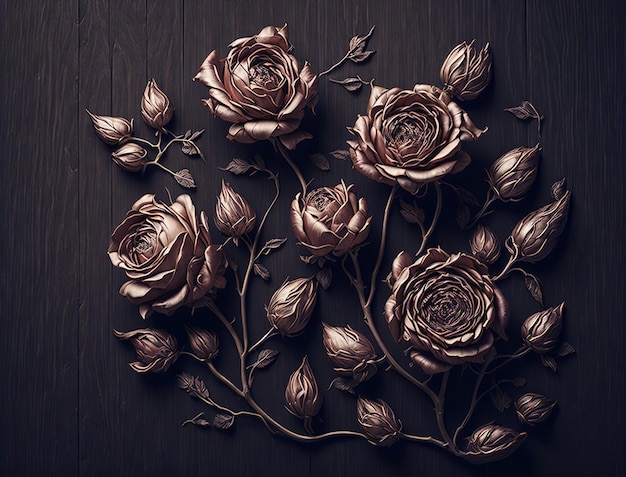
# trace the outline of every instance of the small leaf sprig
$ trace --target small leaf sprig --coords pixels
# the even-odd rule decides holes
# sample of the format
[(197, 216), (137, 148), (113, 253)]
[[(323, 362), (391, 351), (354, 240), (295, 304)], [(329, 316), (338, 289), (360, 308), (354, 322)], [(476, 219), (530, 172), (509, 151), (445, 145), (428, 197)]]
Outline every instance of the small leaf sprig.
[(351, 38), (347, 52), (343, 57), (343, 58), (324, 71), (319, 74), (320, 77), (330, 73), (342, 65), (347, 59), (355, 63), (359, 63), (363, 62), (372, 56), (375, 52), (375, 50), (366, 50), (367, 43), (373, 34), (375, 28), (375, 24), (365, 36), (356, 35)]
[[(178, 135), (165, 128), (172, 118), (174, 109), (168, 97), (159, 87), (155, 80), (151, 79), (147, 84), (142, 97), (141, 108), (142, 117), (149, 126), (155, 129), (156, 143), (133, 135), (134, 129), (134, 117), (130, 121), (125, 118), (99, 115), (94, 114), (86, 110), (98, 135), (105, 143), (120, 147), (111, 154), (113, 162), (126, 171), (133, 172), (143, 171), (150, 166), (155, 166), (165, 171), (173, 176), (177, 183), (183, 187), (192, 189), (196, 187), (196, 183), (188, 168), (184, 168), (174, 172), (160, 162), (172, 144), (180, 143), (182, 153), (192, 158), (199, 157), (206, 163), (203, 153), (195, 142), (205, 130), (194, 131), (188, 129), (183, 135)], [(153, 160), (149, 160), (146, 147), (156, 150), (156, 155)], [(166, 136), (172, 137), (164, 144), (163, 140)]]

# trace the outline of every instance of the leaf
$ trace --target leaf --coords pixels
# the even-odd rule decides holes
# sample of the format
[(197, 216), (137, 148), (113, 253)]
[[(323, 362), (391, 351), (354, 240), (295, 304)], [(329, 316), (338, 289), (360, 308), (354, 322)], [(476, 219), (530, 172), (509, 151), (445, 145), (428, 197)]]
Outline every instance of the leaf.
[(353, 386), (353, 382), (351, 379), (344, 377), (336, 377), (330, 384), (328, 389), (335, 388), (342, 391), (347, 391), (354, 395)]
[(203, 380), (199, 377), (195, 377), (187, 373), (182, 373), (178, 375), (178, 386), (192, 396), (200, 398), (209, 399), (209, 392)]
[(525, 274), (525, 285), (528, 290), (531, 294), (534, 299), (543, 307), (543, 297), (541, 289), (541, 284), (539, 280), (535, 276), (531, 274)]
[(234, 174), (238, 175), (246, 173), (250, 169), (255, 167), (243, 159), (233, 158), (225, 168), (219, 168), (222, 170), (228, 171)]
[(262, 369), (267, 367), (275, 361), (276, 357), (279, 353), (279, 351), (271, 349), (263, 349), (258, 353), (256, 361), (251, 365), (248, 366), (247, 369), (254, 368)]
[(329, 82), (342, 85), (347, 91), (351, 92), (355, 92), (362, 88), (363, 82), (360, 77), (348, 77), (342, 80), (336, 80), (331, 78)]
[(309, 158), (314, 165), (319, 169), (323, 171), (327, 171), (331, 169), (330, 164), (328, 160), (323, 154), (319, 153), (314, 153), (309, 156)]
[(182, 423), (183, 427), (188, 424), (197, 425), (195, 426), (204, 427), (211, 427), (211, 423), (207, 420), (203, 418), (204, 414), (205, 413), (201, 413), (190, 419), (187, 420)]
[(309, 256), (301, 255), (299, 257), (304, 263), (309, 264), (314, 264), (318, 262), (319, 258), (318, 256), (312, 255)]
[(358, 53), (362, 52), (366, 45), (368, 40), (372, 35), (375, 28), (375, 24), (365, 36), (360, 36), (356, 35), (351, 38), (349, 45), (349, 49), (350, 53)]
[(348, 58), (355, 63), (359, 63), (363, 62), (369, 58), (369, 57), (375, 53), (375, 51), (369, 50), (361, 52), (354, 52), (356, 53), (350, 55)]
[(317, 281), (324, 290), (327, 290), (330, 286), (332, 282), (332, 269), (323, 268), (317, 272), (316, 277)]
[(473, 193), (466, 189), (462, 187), (456, 185), (448, 184), (453, 190), (457, 196), (457, 198), (465, 204), (474, 206), (478, 207), (481, 205), (480, 203)]
[(560, 357), (564, 357), (572, 354), (576, 351), (574, 347), (570, 344), (566, 342), (561, 342), (561, 343), (556, 351), (556, 354)]
[(468, 224), (471, 219), (471, 212), (468, 206), (461, 202), (458, 203), (456, 214), (456, 219), (457, 223), (461, 229), (464, 229)]
[(522, 377), (516, 377), (511, 381), (513, 385), (514, 386), (518, 388), (522, 387), (526, 385), (526, 379)]
[(340, 160), (344, 160), (348, 161), (351, 160), (350, 152), (347, 150), (336, 150), (329, 153), (332, 157)]
[(226, 430), (233, 426), (235, 418), (233, 415), (221, 414), (217, 414), (214, 418), (213, 422), (213, 426), (218, 429), (222, 430)]
[(417, 206), (415, 201), (411, 202), (407, 202), (401, 199), (400, 204), (401, 210), (400, 212), (405, 221), (409, 223), (422, 224), (424, 220), (425, 216), (423, 209)]
[(544, 118), (538, 112), (534, 106), (528, 101), (523, 101), (521, 105), (516, 107), (506, 108), (504, 111), (510, 112), (516, 117), (521, 120), (529, 119), (530, 118), (538, 120)]
[(203, 129), (198, 131), (197, 131), (192, 134), (191, 135), (188, 139), (191, 141), (193, 141), (199, 137), (205, 130)]
[(512, 400), (511, 396), (506, 392), (502, 390), (499, 386), (496, 386), (489, 394), (493, 404), (499, 412), (503, 412), (510, 407)]
[(185, 141), (181, 144), (183, 144), (181, 148), (182, 153), (183, 153), (190, 156), (194, 156), (199, 155), (199, 153), (198, 149), (194, 144), (190, 142)]
[(551, 195), (555, 201), (557, 201), (561, 199), (565, 194), (567, 190), (566, 182), (565, 178), (561, 179), (561, 180), (554, 183), (551, 188)]
[(556, 373), (557, 371), (557, 363), (554, 357), (550, 355), (546, 354), (541, 354), (541, 361), (543, 365), (544, 366), (551, 369), (552, 371)]
[(256, 263), (255, 262), (253, 269), (255, 274), (262, 278), (263, 280), (268, 281), (270, 277), (270, 273), (268, 269), (264, 266), (260, 264)]
[(274, 238), (269, 240), (265, 243), (265, 244), (262, 249), (262, 255), (269, 255), (269, 253), (273, 250), (279, 249), (287, 240), (287, 238)]
[(196, 188), (195, 182), (189, 170), (187, 169), (182, 169), (178, 171), (174, 174), (175, 180), (182, 186), (188, 188)]

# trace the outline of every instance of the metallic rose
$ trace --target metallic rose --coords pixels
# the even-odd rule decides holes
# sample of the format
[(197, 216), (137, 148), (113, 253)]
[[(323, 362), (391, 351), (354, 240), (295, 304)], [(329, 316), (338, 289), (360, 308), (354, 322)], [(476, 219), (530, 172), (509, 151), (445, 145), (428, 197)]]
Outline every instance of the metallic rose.
[(308, 323), (312, 314), (316, 301), (317, 294), (316, 281), (312, 278), (301, 278), (290, 281), (285, 281), (281, 286), (272, 296), (268, 304), (265, 308), (267, 318), (271, 325), (281, 333), (286, 336), (295, 336), (302, 332)]
[(311, 138), (310, 134), (298, 130), (306, 107), (313, 109), (317, 101), (318, 89), (318, 78), (307, 61), (302, 66), (290, 52), (292, 48), (289, 42), (286, 24), (283, 28), (267, 26), (256, 36), (237, 39), (229, 45), (230, 50), (226, 58), (221, 58), (214, 49), (205, 60), (194, 79), (208, 87), (209, 98), (202, 101), (213, 114), (232, 124), (227, 135), (228, 139), (246, 143), (250, 143), (276, 137), (287, 149), (294, 149), (301, 140)]
[(484, 132), (474, 125), (466, 112), (453, 102), (447, 94), (437, 87), (428, 85), (416, 85), (412, 90), (390, 89), (374, 86), (371, 91), (366, 116), (359, 115), (354, 127), (349, 130), (357, 139), (349, 141), (351, 160), (356, 170), (373, 180), (391, 185), (396, 184), (415, 195), (422, 184), (438, 180), (449, 174), (459, 172), (471, 162), (470, 156), (461, 149), (462, 142), (476, 139)]
[(219, 351), (219, 340), (217, 335), (211, 331), (196, 327), (186, 326), (187, 335), (188, 337), (189, 345), (194, 355), (201, 361), (209, 361), (216, 357)]
[(230, 186), (230, 184), (222, 180), (222, 186), (220, 194), (217, 200), (215, 211), (215, 224), (220, 231), (227, 236), (237, 238), (250, 232), (254, 227), (256, 218), (256, 214), (247, 201)]
[(159, 87), (155, 80), (151, 79), (147, 84), (142, 98), (141, 109), (142, 115), (147, 124), (156, 129), (163, 129), (170, 121), (173, 115), (174, 109), (170, 102), (169, 98), (165, 94)]
[(372, 400), (361, 397), (357, 397), (357, 417), (358, 423), (362, 431), (367, 437), (369, 442), (374, 445), (388, 447), (397, 442), (400, 438), (400, 434), (402, 427), (401, 421), (397, 418), (389, 405), (384, 400)]
[(322, 322), (323, 328), (323, 343), (328, 356), (336, 367), (333, 369), (339, 374), (351, 378), (354, 386), (355, 386), (371, 378), (377, 372), (376, 360), (377, 358), (375, 350), (372, 344), (365, 335), (353, 329), (348, 325), (345, 327), (334, 327)]
[(475, 39), (468, 44), (464, 42), (458, 45), (451, 51), (441, 67), (440, 74), (440, 78), (446, 87), (451, 90), (455, 97), (463, 101), (472, 100), (478, 97), (488, 85), (491, 79), (492, 57), (488, 41), (485, 45), (479, 52), (474, 46)]
[(112, 145), (120, 145), (126, 142), (131, 137), (133, 130), (133, 125), (134, 119), (128, 120), (121, 117), (115, 117), (96, 115), (87, 110), (87, 112), (91, 119), (94, 127), (99, 137), (106, 143)]
[(414, 363), (420, 366), (424, 372), (430, 375), (446, 371), (454, 365), (472, 362), (483, 362), (485, 356), (492, 348), (496, 334), (504, 338), (509, 315), (507, 301), (489, 277), (487, 266), (474, 257), (463, 253), (449, 254), (439, 248), (431, 248), (414, 262), (412, 256), (402, 251), (394, 260), (388, 282), (391, 287), (391, 294), (385, 305), (385, 316), (394, 340), (411, 343), (410, 356)]
[(501, 251), (501, 245), (494, 233), (491, 229), (478, 223), (474, 228), (470, 240), (470, 247), (473, 255), (486, 264), (493, 264), (498, 258)]
[(517, 416), (520, 422), (533, 426), (548, 419), (553, 409), (556, 405), (557, 401), (548, 398), (538, 393), (526, 393), (515, 401), (515, 407)]
[(285, 390), (285, 396), (286, 408), (290, 413), (299, 418), (305, 420), (305, 426), (310, 430), (310, 419), (319, 412), (323, 403), (323, 396), (321, 393), (311, 367), (306, 356), (305, 356), (300, 366), (290, 377)]
[(367, 203), (364, 198), (358, 198), (352, 189), (354, 185), (346, 186), (343, 182), (333, 188), (324, 187), (313, 190), (302, 200), (301, 193), (297, 194), (291, 205), (291, 224), (293, 232), (300, 244), (315, 256), (324, 256), (330, 253), (337, 256), (343, 255), (349, 250), (361, 244), (368, 236), (372, 217), (368, 215)]
[(562, 327), (562, 315), (565, 303), (562, 303), (558, 306), (549, 308), (534, 314), (527, 318), (522, 325), (521, 330), (521, 335), (523, 340), (530, 348), (539, 353), (545, 353), (551, 351), (556, 345), (559, 339)]
[(493, 424), (487, 424), (476, 429), (468, 439), (468, 452), (462, 456), (473, 463), (485, 463), (503, 459), (511, 455), (520, 446), (527, 436), (527, 433), (523, 432), (519, 433), (509, 428)]
[(139, 329), (125, 333), (114, 330), (115, 336), (123, 340), (130, 340), (136, 351), (138, 361), (129, 364), (133, 370), (139, 373), (152, 372), (163, 372), (167, 370), (172, 363), (176, 361), (179, 355), (177, 348), (177, 342), (174, 336), (163, 330), (152, 328)]
[(224, 275), (226, 262), (220, 247), (212, 243), (206, 214), (202, 212), (198, 220), (192, 199), (187, 194), (179, 196), (173, 204), (167, 205), (156, 200), (155, 195), (147, 194), (138, 200), (111, 236), (108, 254), (113, 265), (125, 271), (129, 279), (120, 289), (120, 294), (129, 298), (132, 303), (138, 304), (141, 316), (145, 318), (156, 312), (171, 315), (180, 307), (192, 304), (217, 288), (225, 288), (226, 282)]
[(137, 172), (143, 170), (147, 162), (147, 151), (141, 146), (135, 143), (126, 143), (111, 154), (112, 160), (121, 168), (130, 172)]
[(487, 179), (493, 191), (500, 200), (507, 202), (507, 201), (516, 202), (521, 200), (532, 185), (537, 175), (538, 160), (541, 149), (538, 144), (532, 148), (518, 147), (504, 154), (493, 163), (487, 173)]

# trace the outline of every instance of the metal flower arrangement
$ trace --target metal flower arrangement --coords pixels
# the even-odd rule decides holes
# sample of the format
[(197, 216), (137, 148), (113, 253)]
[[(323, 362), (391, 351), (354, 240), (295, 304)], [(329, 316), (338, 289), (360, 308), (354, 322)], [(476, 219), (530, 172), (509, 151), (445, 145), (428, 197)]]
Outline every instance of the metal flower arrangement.
[[(495, 233), (479, 222), (495, 201), (521, 201), (536, 177), (540, 146), (518, 147), (502, 155), (486, 172), (489, 188), (484, 206), (462, 224), (471, 230), (470, 251), (446, 251), (428, 243), (441, 215), (443, 179), (464, 169), (472, 160), (462, 146), (484, 134), (456, 101), (473, 100), (490, 84), (492, 56), (488, 44), (476, 51), (473, 41), (455, 46), (439, 71), (443, 87), (418, 84), (411, 89), (372, 87), (366, 109), (349, 130), (348, 150), (330, 153), (335, 157), (351, 160), (356, 171), (390, 188), (379, 237), (369, 236), (373, 216), (353, 185), (344, 183), (308, 190), (308, 184), (288, 153), (311, 134), (299, 129), (302, 117), (317, 101), (319, 79), (348, 60), (359, 63), (375, 53), (364, 49), (373, 32), (353, 37), (345, 57), (320, 75), (294, 57), (286, 28), (268, 26), (252, 37), (234, 40), (225, 59), (213, 50), (194, 79), (209, 89), (204, 103), (214, 115), (231, 124), (227, 138), (244, 143), (270, 140), (298, 177), (302, 191), (293, 198), (289, 214), (293, 234), (304, 253), (300, 259), (316, 267), (311, 276), (284, 280), (264, 307), (269, 331), (258, 338), (249, 335), (248, 289), (255, 276), (267, 280), (271, 274), (259, 259), (279, 249), (287, 239), (261, 240), (262, 230), (281, 192), (278, 177), (260, 158), (250, 162), (235, 158), (223, 169), (235, 174), (256, 173), (268, 176), (275, 188), (274, 198), (260, 216), (243, 196), (223, 180), (213, 216), (215, 226), (227, 239), (222, 243), (211, 237), (208, 214), (197, 212), (189, 195), (181, 195), (168, 205), (149, 194), (140, 198), (112, 234), (108, 254), (113, 265), (123, 270), (128, 278), (119, 292), (137, 305), (144, 320), (155, 312), (171, 316), (179, 307), (207, 308), (218, 320), (207, 320), (205, 328), (187, 326), (187, 343), (182, 347), (170, 331), (150, 327), (114, 335), (135, 345), (138, 360), (130, 365), (135, 372), (164, 372), (183, 355), (205, 363), (209, 372), (249, 405), (247, 410), (234, 410), (211, 398), (202, 377), (180, 373), (179, 386), (215, 410), (213, 420), (200, 415), (186, 422), (226, 429), (242, 416), (258, 418), (270, 431), (301, 442), (314, 442), (338, 437), (361, 438), (377, 446), (390, 446), (402, 440), (436, 446), (475, 464), (498, 460), (513, 454), (528, 434), (490, 422), (468, 433), (465, 429), (479, 401), (508, 381), (518, 388), (526, 384), (524, 379), (482, 382), (510, 361), (538, 352), (544, 365), (556, 369), (556, 357), (573, 353), (573, 347), (560, 341), (564, 303), (528, 316), (520, 329), (520, 348), (512, 354), (500, 354), (498, 342), (518, 333), (509, 327), (509, 304), (498, 283), (512, 272), (521, 272), (533, 297), (542, 304), (539, 280), (521, 267), (521, 263), (541, 261), (553, 250), (565, 225), (571, 195), (563, 180), (553, 185), (553, 202), (528, 214), (514, 227), (504, 244), (509, 257), (499, 273), (490, 269), (503, 250)], [(318, 298), (318, 288), (330, 286), (331, 267), (341, 268), (357, 295), (369, 335), (353, 329), (349, 323), (323, 323), (322, 343), (337, 375), (332, 387), (355, 396), (355, 426), (317, 434), (313, 419), (323, 406), (324, 393), (306, 355), (285, 384), (284, 405), (290, 413), (302, 420), (302, 429), (291, 429), (257, 403), (252, 390), (256, 371), (270, 366), (279, 352), (263, 346), (274, 334), (289, 338), (306, 331)], [(133, 120), (89, 114), (102, 140), (121, 147), (111, 155), (116, 164), (132, 172), (157, 164), (171, 143), (180, 142), (186, 155), (201, 155), (194, 141), (200, 133), (176, 136), (165, 128), (174, 111), (166, 95), (151, 80), (142, 101), (142, 116), (156, 130), (157, 144), (132, 136)], [(439, 436), (423, 435), (404, 429), (400, 418), (385, 401), (361, 393), (359, 386), (386, 366), (432, 400)], [(401, 215), (420, 230), (415, 251), (400, 251), (391, 264), (383, 263), (392, 207), (402, 189), (414, 202), (400, 201)], [(451, 428), (445, 414), (446, 389), (450, 378), (463, 370), (476, 374), (465, 417)], [(513, 404), (521, 425), (533, 426), (547, 419), (557, 402), (529, 391)], [(220, 347), (218, 331), (235, 344), (239, 357), (239, 376), (225, 376), (216, 362)], [(216, 297), (226, 287), (239, 295), (239, 311), (221, 310)], [(371, 276), (364, 276), (359, 255), (365, 247), (377, 256)], [(244, 247), (248, 257), (246, 267), (237, 267), (227, 257), (230, 247)], [(436, 204), (428, 224), (418, 198), (434, 191)], [(519, 118), (541, 118), (531, 103), (510, 110)], [(359, 77), (333, 81), (353, 91), (368, 83)], [(399, 360), (380, 335), (387, 332), (405, 353)], [(187, 171), (171, 172), (182, 186), (195, 185)], [(159, 151), (156, 160), (146, 161), (145, 144)], [(386, 299), (383, 309), (373, 309), (377, 292)], [(378, 288), (380, 272), (386, 273), (387, 290)], [(169, 134), (174, 138), (162, 148), (162, 138)]]

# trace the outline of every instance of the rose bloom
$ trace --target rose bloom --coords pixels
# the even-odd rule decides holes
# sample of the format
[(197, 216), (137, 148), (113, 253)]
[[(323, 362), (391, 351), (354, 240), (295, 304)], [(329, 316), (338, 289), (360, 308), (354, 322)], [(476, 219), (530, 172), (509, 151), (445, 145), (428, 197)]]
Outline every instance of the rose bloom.
[(240, 38), (229, 45), (230, 51), (224, 60), (214, 49), (205, 60), (195, 78), (209, 88), (209, 98), (202, 101), (213, 114), (232, 124), (226, 137), (244, 143), (252, 143), (263, 139), (277, 138), (287, 149), (294, 149), (297, 143), (313, 136), (297, 130), (307, 105), (312, 109), (317, 102), (318, 79), (307, 62), (301, 65), (295, 57), (289, 53), (292, 48), (289, 42), (287, 29), (267, 26), (257, 35), (247, 38)]
[(385, 305), (385, 316), (392, 335), (398, 342), (402, 340), (409, 342), (412, 346), (410, 357), (428, 374), (436, 374), (450, 369), (452, 365), (470, 362), (482, 362), (494, 343), (494, 332), (505, 338), (504, 330), (508, 320), (508, 309), (504, 296), (489, 278), (487, 266), (472, 256), (463, 253), (449, 254), (439, 248), (432, 248), (414, 262), (412, 256), (402, 251), (395, 259), (388, 279), (392, 292)]
[(300, 244), (315, 256), (324, 256), (332, 252), (336, 256), (342, 256), (349, 250), (359, 245), (368, 237), (371, 218), (368, 214), (367, 204), (364, 198), (357, 198), (356, 194), (352, 191), (353, 185), (347, 187), (343, 182), (333, 188), (325, 187), (313, 190), (302, 201), (300, 193), (292, 202), (291, 209), (291, 224), (293, 232)]
[(133, 206), (122, 223), (113, 232), (108, 250), (109, 257), (113, 265), (124, 270), (130, 280), (121, 285), (120, 294), (129, 298), (131, 302), (140, 305), (140, 313), (145, 319), (156, 311), (170, 316), (179, 307), (192, 304), (216, 288), (224, 288), (227, 283), (224, 276), (226, 261), (218, 245), (212, 244), (206, 214), (202, 212), (198, 221), (194, 205), (188, 195), (181, 195), (169, 206), (156, 200), (154, 195), (148, 194), (140, 198)]
[(392, 185), (396, 184), (415, 195), (422, 184), (438, 180), (451, 173), (458, 173), (471, 162), (470, 156), (461, 149), (462, 142), (478, 138), (484, 131), (477, 128), (463, 109), (451, 100), (450, 96), (437, 87), (428, 85), (416, 85), (412, 90), (388, 89), (376, 86), (372, 88), (367, 109), (367, 116), (360, 115), (350, 133), (357, 137), (355, 141), (349, 141), (351, 158), (355, 168), (370, 179)]

